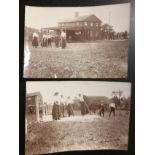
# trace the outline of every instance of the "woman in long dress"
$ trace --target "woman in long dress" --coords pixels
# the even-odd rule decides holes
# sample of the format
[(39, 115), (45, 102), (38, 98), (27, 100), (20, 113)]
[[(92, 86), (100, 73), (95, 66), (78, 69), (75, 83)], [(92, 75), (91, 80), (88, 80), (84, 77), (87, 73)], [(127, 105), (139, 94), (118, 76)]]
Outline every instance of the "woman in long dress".
[(32, 46), (36, 48), (37, 48), (39, 44), (39, 35), (35, 32), (33, 33)]
[(59, 120), (60, 118), (60, 104), (58, 96), (59, 94), (57, 91), (54, 95), (54, 101), (52, 111), (52, 116), (54, 120)]
[(84, 100), (82, 95), (80, 93), (79, 96), (79, 100), (81, 108), (81, 115), (83, 115), (88, 114), (90, 110), (89, 109), (88, 105), (87, 104)]

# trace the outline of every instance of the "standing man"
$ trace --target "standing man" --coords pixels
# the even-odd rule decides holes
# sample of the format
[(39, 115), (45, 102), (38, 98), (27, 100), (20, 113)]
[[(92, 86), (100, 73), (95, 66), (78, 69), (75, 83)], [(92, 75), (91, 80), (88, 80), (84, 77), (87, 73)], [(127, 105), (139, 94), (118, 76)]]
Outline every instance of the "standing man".
[(54, 95), (54, 100), (53, 104), (52, 113), (53, 119), (58, 120), (60, 119), (60, 106), (59, 95), (58, 97), (59, 93), (57, 91)]
[(47, 36), (48, 47), (49, 45), (51, 47), (52, 38), (50, 32)]
[(66, 34), (62, 29), (61, 32), (61, 46), (63, 50), (66, 46)]
[(111, 102), (109, 105), (110, 109), (109, 118), (111, 115), (112, 112), (115, 117), (115, 112), (116, 106), (114, 102)]
[(104, 118), (105, 107), (104, 109), (104, 104), (102, 102), (101, 107), (99, 113), (101, 117), (103, 115)]

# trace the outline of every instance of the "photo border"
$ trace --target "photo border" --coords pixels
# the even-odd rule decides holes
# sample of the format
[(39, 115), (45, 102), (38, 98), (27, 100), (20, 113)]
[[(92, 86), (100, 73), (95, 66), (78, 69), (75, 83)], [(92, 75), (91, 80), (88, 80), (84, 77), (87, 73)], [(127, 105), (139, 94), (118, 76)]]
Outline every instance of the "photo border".
[[(53, 153), (48, 153), (51, 154), (64, 154), (68, 155), (77, 154), (92, 154), (97, 155), (95, 154), (114, 155), (134, 155), (135, 153), (135, 0), (20, 0), (19, 3), (19, 21), (20, 19), (19, 26), (19, 72), (19, 138), (20, 136), (19, 142), (20, 140), (19, 147), (19, 154), (24, 155), (25, 153), (25, 108), (26, 86), (26, 82), (29, 81), (99, 81), (120, 82), (131, 82), (131, 104), (130, 111), (129, 132), (129, 137), (128, 150), (124, 151), (125, 150), (105, 150), (77, 151), (72, 151)], [(50, 6), (58, 6), (62, 7), (67, 6), (65, 7), (93, 6), (106, 5), (117, 4), (128, 3), (131, 2), (130, 21), (129, 41), (128, 58), (128, 74), (127, 78), (72, 78), (56, 78), (58, 79), (50, 78), (24, 78), (23, 76), (24, 52), (24, 37), (25, 17), (25, 5), (32, 6), (41, 6), (45, 7)]]

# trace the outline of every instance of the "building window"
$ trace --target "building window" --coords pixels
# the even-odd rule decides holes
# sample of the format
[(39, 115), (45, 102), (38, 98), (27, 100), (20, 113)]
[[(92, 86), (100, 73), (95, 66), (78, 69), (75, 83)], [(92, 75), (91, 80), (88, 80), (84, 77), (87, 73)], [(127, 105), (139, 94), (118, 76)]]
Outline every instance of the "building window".
[(84, 25), (87, 26), (89, 24), (86, 22), (84, 22)]
[(79, 22), (77, 22), (76, 25), (79, 26)]
[(98, 23), (96, 23), (96, 27), (98, 27)]
[(29, 98), (28, 96), (27, 100), (31, 100), (30, 96)]
[(91, 25), (91, 26), (92, 28), (94, 24), (93, 23), (92, 21), (90, 25)]

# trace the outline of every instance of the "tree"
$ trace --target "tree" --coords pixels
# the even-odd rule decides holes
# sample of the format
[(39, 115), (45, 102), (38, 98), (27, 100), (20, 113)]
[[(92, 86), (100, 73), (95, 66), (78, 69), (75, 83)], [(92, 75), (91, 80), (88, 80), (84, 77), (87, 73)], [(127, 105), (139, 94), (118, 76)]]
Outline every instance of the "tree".
[(123, 34), (123, 38), (126, 39), (128, 39), (128, 32), (126, 30)]
[(112, 26), (108, 24), (104, 24), (103, 26), (102, 24), (102, 38), (105, 39), (112, 39), (114, 34), (113, 26)]

